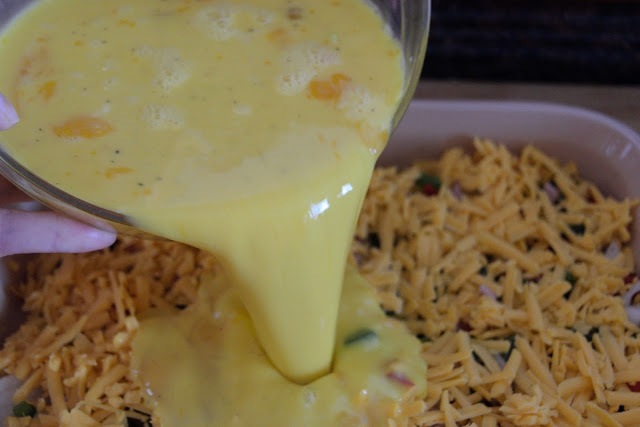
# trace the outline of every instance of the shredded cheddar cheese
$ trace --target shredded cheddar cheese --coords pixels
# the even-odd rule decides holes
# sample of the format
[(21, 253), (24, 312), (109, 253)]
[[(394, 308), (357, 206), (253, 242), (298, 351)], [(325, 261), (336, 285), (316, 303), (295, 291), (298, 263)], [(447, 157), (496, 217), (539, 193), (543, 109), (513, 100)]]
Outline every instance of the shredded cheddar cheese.
[[(409, 169), (384, 168), (376, 170), (358, 224), (352, 260), (377, 288), (380, 302), (393, 316), (403, 320), (423, 342), (424, 357), (428, 364), (427, 412), (412, 418), (413, 425), (525, 426), (531, 425), (638, 425), (635, 384), (638, 379), (639, 350), (638, 327), (628, 320), (621, 296), (631, 288), (627, 279), (635, 268), (629, 244), (631, 212), (638, 202), (629, 200), (616, 201), (602, 195), (594, 185), (580, 178), (574, 164), (562, 165), (533, 147), (526, 147), (517, 157), (493, 142), (477, 139), (472, 154), (456, 148), (448, 151), (437, 161), (420, 162)], [(442, 183), (436, 195), (417, 186), (421, 175), (437, 176)], [(605, 256), (606, 248), (613, 244), (621, 250), (612, 257)]]

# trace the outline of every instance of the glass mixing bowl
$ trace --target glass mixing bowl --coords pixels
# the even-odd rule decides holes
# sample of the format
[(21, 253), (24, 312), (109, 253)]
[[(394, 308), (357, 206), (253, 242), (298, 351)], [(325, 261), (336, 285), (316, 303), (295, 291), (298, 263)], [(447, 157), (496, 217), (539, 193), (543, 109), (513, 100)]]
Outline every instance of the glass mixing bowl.
[[(143, 237), (154, 237), (135, 228), (127, 216), (84, 201), (55, 187), (16, 161), (2, 146), (2, 135), (0, 131), (0, 173), (31, 197), (57, 211), (98, 228)], [(419, 79), (426, 50), (430, 18), (430, 0), (369, 0), (378, 10), (403, 48), (406, 72), (403, 98), (393, 119), (393, 128), (395, 129), (407, 110)], [(11, 20), (37, 0), (0, 0), (0, 32)]]

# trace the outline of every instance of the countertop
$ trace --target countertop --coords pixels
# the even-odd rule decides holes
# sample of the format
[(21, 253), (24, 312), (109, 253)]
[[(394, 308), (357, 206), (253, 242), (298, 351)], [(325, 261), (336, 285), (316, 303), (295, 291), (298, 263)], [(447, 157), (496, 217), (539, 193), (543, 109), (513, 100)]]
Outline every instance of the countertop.
[(494, 81), (583, 83), (640, 85), (640, 32), (638, 28), (640, 17), (640, 1), (636, 0), (459, 0), (432, 0), (432, 15), (426, 59), (422, 74), (424, 78)]
[(475, 100), (489, 100), (536, 101), (558, 103), (580, 107), (596, 111), (605, 114), (626, 124), (640, 134), (640, 86), (613, 86), (591, 85), (512, 83), (493, 83), (466, 81), (448, 81), (424, 80), (419, 83), (416, 93), (416, 98), (438, 100), (448, 99)]

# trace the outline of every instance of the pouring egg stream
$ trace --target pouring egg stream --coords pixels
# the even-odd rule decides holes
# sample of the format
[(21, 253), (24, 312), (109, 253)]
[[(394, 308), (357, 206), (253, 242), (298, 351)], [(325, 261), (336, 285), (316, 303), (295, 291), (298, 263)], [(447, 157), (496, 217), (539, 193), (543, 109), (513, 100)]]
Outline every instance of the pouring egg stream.
[(380, 425), (393, 416), (402, 401), (423, 396), (426, 388), (426, 366), (420, 355), (420, 344), (402, 325), (384, 315), (369, 284), (345, 263), (355, 224), (376, 159), (387, 141), (393, 117), (403, 94), (404, 71), (402, 50), (373, 6), (361, 0), (322, 1), (250, 0), (231, 1), (125, 0), (98, 1), (42, 0), (16, 18), (0, 36), (0, 91), (8, 95), (20, 114), (21, 123), (0, 135), (1, 144), (18, 162), (57, 187), (85, 201), (128, 216), (142, 230), (214, 252), (225, 275), (204, 277), (196, 304), (184, 310), (160, 310), (143, 320), (133, 343), (133, 366), (148, 389), (149, 399), (162, 426), (297, 425)]

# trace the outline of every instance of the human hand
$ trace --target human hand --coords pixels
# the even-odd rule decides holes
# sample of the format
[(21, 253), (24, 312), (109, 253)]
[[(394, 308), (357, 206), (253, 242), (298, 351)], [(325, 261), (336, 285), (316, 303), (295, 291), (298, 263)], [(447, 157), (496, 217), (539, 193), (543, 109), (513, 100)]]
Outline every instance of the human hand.
[[(12, 209), (0, 208), (0, 257), (14, 254), (44, 252), (85, 252), (99, 249), (109, 246), (115, 241), (116, 234), (95, 229), (87, 225), (72, 220), (62, 215), (52, 212), (29, 212)], [(18, 123), (19, 119), (15, 110), (5, 97), (0, 92), (0, 131), (6, 130)], [(10, 183), (0, 176), (0, 206), (24, 200), (26, 196)]]

